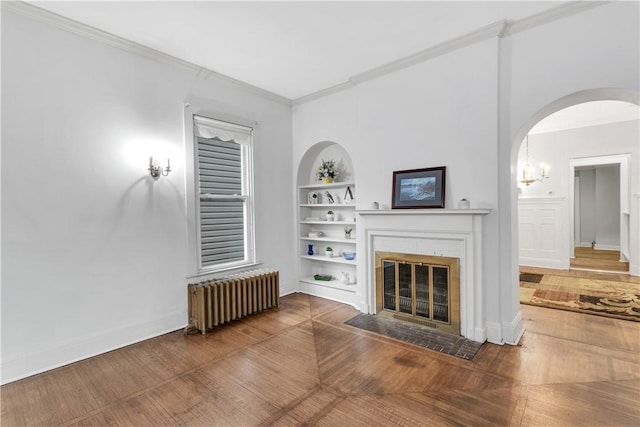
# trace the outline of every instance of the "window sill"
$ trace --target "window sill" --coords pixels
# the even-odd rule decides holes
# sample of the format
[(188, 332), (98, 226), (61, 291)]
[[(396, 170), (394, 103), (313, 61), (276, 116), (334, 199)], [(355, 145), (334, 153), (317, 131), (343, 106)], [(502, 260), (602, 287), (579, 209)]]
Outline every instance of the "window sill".
[(195, 279), (199, 281), (202, 280), (217, 278), (217, 277), (231, 273), (237, 273), (241, 272), (257, 267), (264, 265), (262, 262), (254, 262), (238, 265), (217, 269), (203, 270), (193, 275), (185, 276), (188, 281)]

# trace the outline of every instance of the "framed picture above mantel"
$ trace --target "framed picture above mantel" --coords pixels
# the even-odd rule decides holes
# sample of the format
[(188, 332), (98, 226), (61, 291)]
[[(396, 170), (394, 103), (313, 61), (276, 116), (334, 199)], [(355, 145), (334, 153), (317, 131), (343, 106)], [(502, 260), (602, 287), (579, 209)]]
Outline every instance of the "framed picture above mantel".
[(445, 186), (446, 166), (398, 171), (393, 171), (393, 182), (392, 209), (445, 208)]

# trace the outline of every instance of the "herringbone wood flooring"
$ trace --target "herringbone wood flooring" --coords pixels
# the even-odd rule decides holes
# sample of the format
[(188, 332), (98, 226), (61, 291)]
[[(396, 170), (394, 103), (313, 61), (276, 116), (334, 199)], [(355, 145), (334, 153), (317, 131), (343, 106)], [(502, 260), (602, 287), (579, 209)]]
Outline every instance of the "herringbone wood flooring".
[(343, 324), (357, 312), (352, 307), (308, 295), (294, 294), (282, 298), (281, 307), (220, 328), (207, 335), (185, 335), (178, 331), (1, 387), (2, 426), (53, 425), (123, 425), (130, 426), (189, 425), (225, 426), (284, 425), (344, 426), (349, 425), (431, 425), (516, 426), (581, 425), (638, 426), (640, 416), (640, 323), (591, 316), (530, 306), (521, 307), (527, 330), (519, 346), (484, 345), (471, 362), (389, 339)]

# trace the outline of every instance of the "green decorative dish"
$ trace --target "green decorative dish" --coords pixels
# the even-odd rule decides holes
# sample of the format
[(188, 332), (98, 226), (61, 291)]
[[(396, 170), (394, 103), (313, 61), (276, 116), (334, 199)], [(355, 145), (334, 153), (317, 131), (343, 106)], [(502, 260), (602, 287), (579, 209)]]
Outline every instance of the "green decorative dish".
[(314, 277), (315, 280), (324, 281), (331, 281), (333, 276), (329, 275), (315, 274)]

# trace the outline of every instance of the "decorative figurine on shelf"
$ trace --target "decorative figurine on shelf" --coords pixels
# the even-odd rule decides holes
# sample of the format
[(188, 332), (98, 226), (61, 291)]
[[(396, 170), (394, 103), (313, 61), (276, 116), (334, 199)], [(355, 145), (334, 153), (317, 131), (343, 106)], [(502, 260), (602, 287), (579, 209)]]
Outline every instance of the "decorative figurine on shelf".
[(345, 235), (345, 239), (351, 239), (351, 237), (352, 227), (346, 226), (344, 228)]
[(309, 256), (310, 256), (314, 255), (313, 246), (313, 244), (308, 244), (308, 252), (307, 252)]
[(322, 158), (321, 164), (318, 168), (317, 173), (317, 179), (327, 184), (332, 183), (337, 175), (337, 171), (335, 169), (335, 164), (333, 160), (326, 161)]
[(349, 204), (353, 203), (353, 194), (350, 188), (351, 187), (347, 187), (345, 194), (343, 199), (345, 204)]
[(335, 202), (335, 201), (332, 195), (327, 191), (325, 191), (325, 194), (327, 198), (328, 203), (330, 204), (334, 204)]

